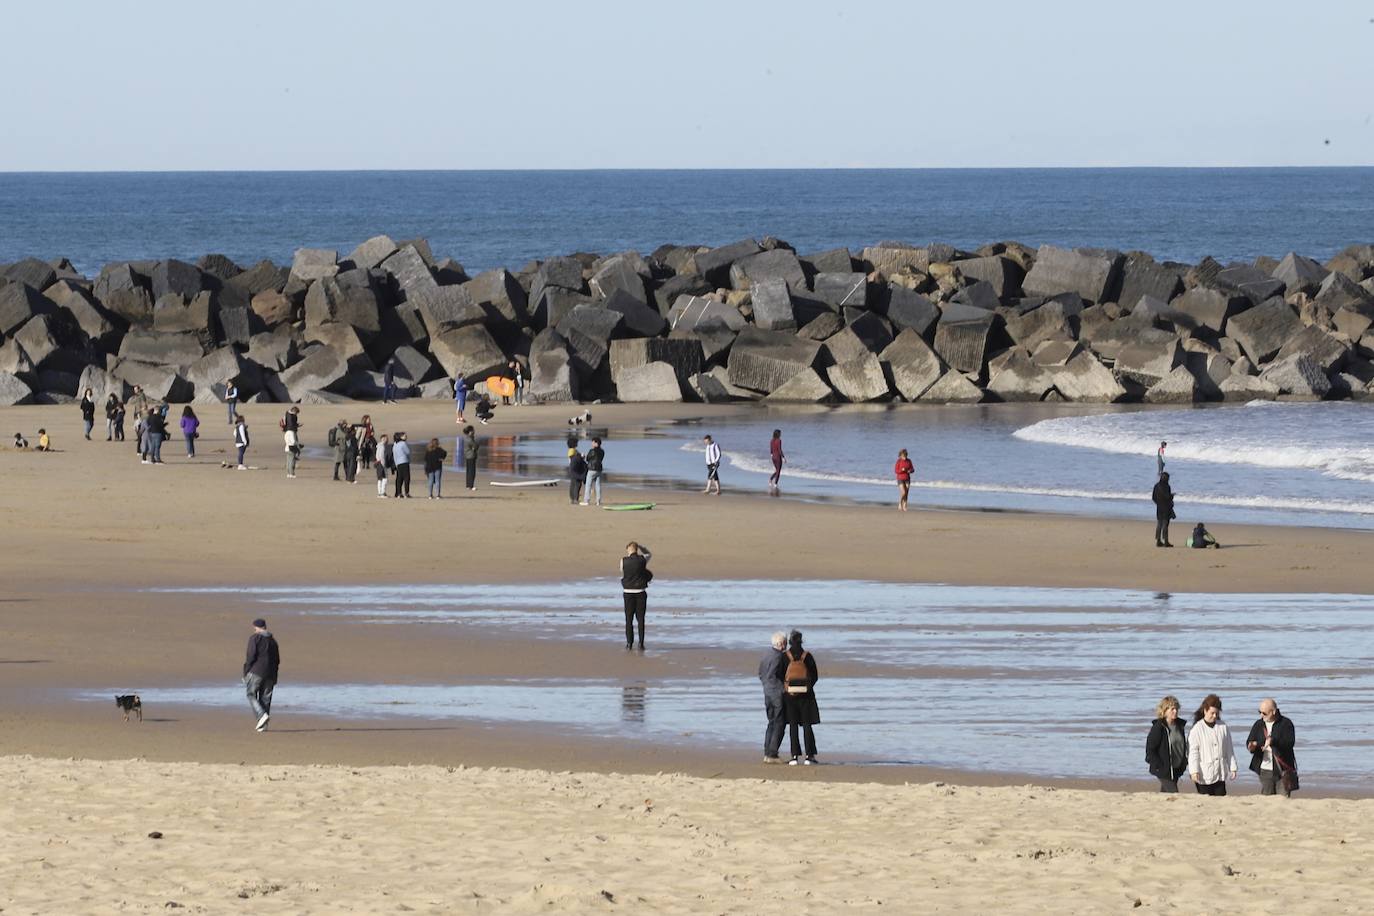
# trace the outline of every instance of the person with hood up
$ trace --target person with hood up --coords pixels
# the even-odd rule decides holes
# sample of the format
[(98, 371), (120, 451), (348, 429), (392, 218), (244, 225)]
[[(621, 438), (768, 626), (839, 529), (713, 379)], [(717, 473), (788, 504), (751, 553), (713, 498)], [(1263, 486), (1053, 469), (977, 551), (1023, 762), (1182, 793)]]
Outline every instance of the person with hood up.
[(1237, 775), (1237, 763), (1228, 726), (1221, 719), (1222, 701), (1216, 694), (1208, 694), (1194, 714), (1194, 720), (1188, 736), (1188, 768), (1198, 794), (1213, 796), (1226, 796), (1226, 779), (1235, 780)]
[(1170, 475), (1166, 472), (1162, 472), (1152, 491), (1152, 499), (1156, 508), (1156, 547), (1173, 547), (1169, 540), (1169, 523), (1175, 517), (1174, 502), (1174, 495), (1170, 485)]
[(1183, 723), (1179, 718), (1180, 705), (1178, 699), (1168, 694), (1157, 704), (1156, 715), (1147, 738), (1145, 758), (1151, 774), (1159, 780), (1161, 793), (1177, 793), (1178, 780), (1188, 769), (1188, 742)]

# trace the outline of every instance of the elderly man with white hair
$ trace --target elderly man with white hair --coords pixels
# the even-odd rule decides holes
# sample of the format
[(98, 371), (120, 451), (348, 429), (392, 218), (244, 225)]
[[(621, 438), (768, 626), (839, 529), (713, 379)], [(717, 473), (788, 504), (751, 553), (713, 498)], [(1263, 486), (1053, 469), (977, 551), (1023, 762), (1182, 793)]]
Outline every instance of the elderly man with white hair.
[(779, 630), (772, 635), (771, 648), (760, 661), (758, 675), (762, 684), (767, 722), (764, 740), (764, 764), (780, 764), (779, 751), (786, 727), (783, 699), (784, 685), (775, 673), (787, 643), (787, 634)]

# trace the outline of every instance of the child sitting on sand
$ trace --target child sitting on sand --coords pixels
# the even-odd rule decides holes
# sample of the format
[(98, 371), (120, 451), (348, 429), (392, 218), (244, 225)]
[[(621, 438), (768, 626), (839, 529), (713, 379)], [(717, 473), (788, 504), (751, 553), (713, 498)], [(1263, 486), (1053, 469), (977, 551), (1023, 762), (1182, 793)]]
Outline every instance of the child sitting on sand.
[(1201, 548), (1214, 547), (1220, 549), (1220, 545), (1217, 541), (1205, 527), (1203, 523), (1198, 522), (1187, 542), (1187, 547), (1203, 549)]
[(51, 443), (45, 429), (41, 428), (38, 431), (39, 434), (37, 450), (40, 451), (51, 451)]
[(28, 440), (20, 433), (16, 432), (14, 435), (14, 448), (23, 450), (28, 448), (29, 446)]

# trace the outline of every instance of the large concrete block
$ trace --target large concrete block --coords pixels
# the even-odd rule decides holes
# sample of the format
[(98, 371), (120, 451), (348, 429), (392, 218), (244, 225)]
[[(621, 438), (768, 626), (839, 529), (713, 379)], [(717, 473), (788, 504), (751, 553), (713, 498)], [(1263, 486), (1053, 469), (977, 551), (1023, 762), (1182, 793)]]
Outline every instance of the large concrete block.
[(818, 273), (813, 279), (813, 297), (836, 310), (846, 307), (868, 308), (867, 278), (864, 273)]
[(1009, 258), (999, 255), (955, 261), (954, 266), (965, 279), (974, 282), (986, 282), (991, 288), (996, 299), (1004, 299), (1019, 296), (1025, 274), (1021, 267)]
[(356, 268), (366, 270), (380, 267), (384, 261), (397, 251), (398, 247), (395, 241), (383, 234), (368, 239), (360, 244), (345, 259)]
[(1204, 399), (1199, 379), (1186, 365), (1178, 365), (1165, 376), (1150, 385), (1144, 395), (1144, 400), (1149, 403), (1162, 404), (1190, 404)]
[(1266, 362), (1278, 352), (1288, 340), (1300, 332), (1303, 326), (1294, 309), (1281, 299), (1274, 298), (1229, 319), (1226, 326), (1226, 334), (1241, 345), (1246, 355), (1257, 365)]
[(765, 279), (754, 284), (751, 291), (751, 301), (755, 326), (767, 330), (796, 330), (797, 324), (787, 283), (781, 279)]
[(743, 330), (747, 323), (738, 309), (713, 299), (702, 297), (680, 297), (675, 303), (669, 315), (670, 326), (673, 330), (691, 331), (701, 325), (716, 323), (724, 324), (732, 330), (738, 332)]
[(803, 369), (814, 367), (822, 345), (782, 331), (768, 331), (749, 326), (740, 332), (731, 349), (728, 364), (730, 382), (740, 387), (767, 393), (771, 392)]
[(79, 332), (69, 317), (52, 312), (34, 316), (13, 334), (13, 339), (21, 348), (36, 369), (79, 373), (90, 360), (90, 356), (81, 345)]
[(849, 327), (845, 327), (829, 337), (822, 343), (822, 351), (825, 356), (824, 362), (832, 364), (841, 363), (860, 358), (870, 352), (868, 345)]
[(657, 310), (622, 289), (614, 289), (604, 303), (606, 309), (620, 313), (622, 317), (620, 332), (626, 335), (642, 337), (656, 337), (666, 329), (667, 323)]
[(673, 366), (660, 362), (651, 362), (644, 365), (624, 368), (619, 374), (612, 373), (618, 399), (625, 403), (648, 402), (679, 402), (683, 400), (681, 384)]
[(893, 327), (886, 319), (876, 313), (846, 308), (844, 314), (847, 321), (847, 326), (863, 343), (868, 350), (875, 353), (881, 351), (893, 341), (894, 337)]
[(128, 263), (113, 263), (105, 266), (93, 286), (93, 295), (107, 309), (132, 325), (147, 326), (151, 320), (154, 300), (146, 276), (136, 273)]
[(1289, 252), (1279, 263), (1271, 273), (1272, 278), (1284, 283), (1286, 295), (1300, 292), (1315, 295), (1330, 272), (1315, 260)]
[(474, 302), (465, 286), (437, 286), (425, 292), (417, 292), (409, 302), (413, 304), (425, 327), (426, 335), (431, 339), (447, 331), (471, 325), (480, 325), (485, 323), (487, 315), (483, 308)]
[(1118, 254), (1093, 254), (1043, 245), (1038, 249), (1034, 265), (1022, 284), (1023, 291), (1029, 295), (1053, 296), (1063, 292), (1075, 292), (1088, 302), (1097, 303), (1116, 299), (1120, 285), (1120, 267), (1124, 257)]
[(1361, 286), (1340, 272), (1333, 272), (1324, 279), (1319, 288), (1314, 301), (1333, 313), (1343, 308), (1358, 310), (1367, 312), (1374, 308), (1374, 298)]
[(530, 299), (533, 326), (541, 330), (546, 328), (553, 329), (575, 308), (581, 305), (593, 305), (593, 300), (585, 294), (557, 286), (545, 286), (539, 292), (537, 296)]
[(813, 368), (803, 368), (773, 390), (765, 399), (770, 402), (787, 403), (828, 403), (837, 400), (837, 395)]
[(30, 257), (8, 265), (0, 273), (0, 287), (6, 281), (25, 284), (40, 292), (44, 291), (57, 280), (57, 274), (52, 264)]
[(213, 388), (222, 395), (224, 382), (231, 379), (235, 381), (242, 397), (247, 398), (262, 388), (262, 376), (260, 366), (245, 358), (231, 348), (220, 348), (209, 353), (186, 370), (185, 377), (195, 388), (197, 392)]
[(651, 303), (666, 319), (669, 315), (673, 305), (680, 297), (692, 298), (706, 295), (714, 291), (715, 287), (702, 276), (693, 273), (680, 275), (669, 278), (658, 284), (650, 284)]
[(316, 346), (299, 362), (278, 373), (277, 379), (286, 390), (289, 401), (299, 402), (308, 392), (326, 390), (342, 385), (351, 370), (348, 359), (328, 346)]
[(126, 402), (132, 394), (132, 386), (101, 366), (87, 366), (81, 374), (78, 381), (77, 390), (83, 392), (88, 389), (92, 389), (92, 396), (98, 406), (98, 416), (110, 394), (114, 394), (122, 402)]
[(66, 280), (59, 280), (48, 288), (44, 294), (56, 306), (66, 312), (84, 335), (92, 341), (100, 350), (115, 350), (126, 326), (123, 320), (106, 311), (86, 288)]
[(1076, 402), (1109, 403), (1123, 400), (1128, 392), (1116, 378), (1091, 352), (1083, 351), (1074, 356), (1062, 366), (1051, 370), (1051, 379), (1055, 389), (1066, 399)]
[(1321, 399), (1331, 392), (1331, 384), (1326, 374), (1317, 363), (1305, 354), (1296, 354), (1274, 362), (1260, 373), (1260, 379), (1277, 386), (1281, 394), (1304, 399)]
[(609, 347), (610, 367), (613, 379), (625, 370), (654, 363), (659, 363), (672, 366), (680, 382), (685, 385), (691, 377), (703, 371), (703, 360), (700, 342), (696, 339), (631, 338), (611, 341)]
[(200, 338), (192, 333), (180, 333), (166, 334), (149, 331), (131, 330), (123, 338), (118, 356), (123, 360), (130, 360), (172, 367), (186, 367), (200, 359), (205, 354)]
[(189, 300), (178, 293), (168, 293), (158, 298), (154, 305), (152, 319), (153, 330), (162, 333), (188, 332), (206, 335), (212, 334), (214, 325), (213, 292), (201, 292)]
[(275, 332), (264, 332), (250, 336), (248, 351), (244, 354), (249, 361), (274, 372), (279, 371), (297, 360), (296, 341), (289, 328), (282, 328)]
[[(352, 269), (314, 281), (306, 292), (304, 310), (307, 326), (318, 326), (331, 323), (340, 323), (350, 325), (365, 335), (375, 335), (381, 331), (379, 294), (367, 269)], [(426, 297), (425, 302), (432, 302), (433, 297)]]
[(984, 392), (957, 370), (950, 369), (918, 398), (923, 403), (950, 403), (955, 404), (978, 403), (984, 399)]
[(885, 302), (880, 310), (897, 329), (908, 328), (928, 339), (940, 316), (940, 312), (936, 304), (926, 297), (898, 284), (890, 284), (887, 288)]
[(295, 310), (294, 302), (282, 293), (275, 290), (267, 290), (252, 296), (250, 308), (266, 328), (275, 328), (291, 321)]
[(420, 299), (432, 294), (439, 288), (428, 263), (412, 245), (403, 245), (381, 263), (381, 269), (392, 277), (400, 301), (409, 301), (417, 304)]
[(350, 371), (363, 370), (370, 370), (375, 368), (367, 349), (366, 342), (351, 325), (335, 323), (306, 328), (304, 338), (307, 342), (307, 346), (302, 352), (308, 349), (308, 344), (313, 343), (326, 346), (345, 359)]
[(731, 287), (735, 289), (748, 289), (755, 283), (765, 280), (783, 280), (795, 291), (806, 287), (806, 279), (799, 260), (793, 252), (779, 248), (743, 257), (733, 262), (729, 271)]
[(533, 403), (542, 403), (578, 401), (580, 393), (580, 378), (573, 368), (570, 354), (565, 341), (555, 330), (548, 329), (537, 335), (531, 346), (530, 357), (531, 382), (525, 396)]
[(203, 272), (194, 265), (180, 260), (170, 259), (157, 262), (151, 273), (149, 280), (154, 302), (170, 293), (191, 299), (210, 288)]
[(1029, 354), (1041, 343), (1052, 340), (1071, 341), (1075, 336), (1071, 323), (1065, 314), (1063, 305), (1057, 302), (1049, 302), (1028, 312), (1005, 319), (1007, 331), (1012, 340), (1025, 349)]
[(1170, 374), (1183, 360), (1182, 351), (1177, 338), (1170, 337), (1166, 340), (1156, 339), (1150, 334), (1122, 348), (1117, 355), (1114, 367), (1117, 374), (1147, 387), (1154, 385)]
[(302, 248), (295, 251), (289, 277), (303, 284), (329, 276), (333, 276), (338, 273), (337, 253), (335, 250)]
[(589, 283), (589, 287), (594, 297), (608, 300), (614, 292), (619, 291), (642, 303), (647, 305), (648, 299), (644, 279), (635, 268), (635, 263), (626, 256), (615, 256), (606, 261), (592, 277)]
[(1274, 361), (1282, 361), (1292, 356), (1305, 354), (1328, 376), (1342, 369), (1347, 361), (1353, 354), (1353, 345), (1349, 339), (1337, 336), (1319, 326), (1313, 325), (1304, 327), (1285, 342), (1276, 355)]
[(225, 345), (247, 346), (253, 332), (253, 314), (248, 307), (222, 307), (218, 311), (216, 317), (219, 328), (218, 342)]
[[(442, 375), (442, 369), (427, 355), (407, 344), (396, 348), (390, 358), (396, 362), (396, 377), (418, 385), (428, 382)], [(386, 362), (376, 363), (384, 368)]]
[(22, 282), (12, 282), (0, 287), (0, 335), (10, 335), (36, 315), (45, 314), (53, 310), (53, 304), (36, 289)]
[(281, 292), (288, 278), (288, 273), (286, 269), (278, 266), (269, 260), (263, 260), (224, 283), (226, 288), (231, 287), (250, 300), (258, 294), (270, 291)]
[(621, 327), (623, 317), (620, 313), (594, 305), (583, 305), (575, 308), (559, 324), (556, 329), (567, 342), (573, 356), (574, 366), (586, 376), (596, 371), (604, 361), (608, 353), (610, 337)]
[(1134, 254), (1126, 257), (1122, 265), (1120, 289), (1118, 293), (1118, 301), (1124, 306), (1131, 306), (1138, 302), (1142, 296), (1149, 296), (1159, 301), (1168, 303), (1183, 290), (1182, 277), (1178, 270), (1158, 263), (1148, 256)]
[(935, 332), (934, 349), (944, 362), (958, 371), (979, 376), (983, 371), (989, 339), (997, 317), (995, 313), (969, 306), (948, 305), (945, 309)]
[(739, 332), (718, 321), (699, 325), (689, 331), (673, 330), (668, 339), (673, 340), (679, 339), (694, 341), (700, 348), (704, 364), (723, 363)]
[(829, 384), (846, 400), (857, 403), (887, 399), (891, 394), (885, 372), (877, 356), (872, 353), (866, 353), (860, 357), (830, 366), (826, 371)]
[(983, 281), (979, 281), (957, 291), (950, 301), (954, 304), (969, 306), (987, 311), (995, 311), (1001, 304), (989, 283)]
[(904, 329), (897, 336), (880, 354), (880, 359), (887, 364), (894, 386), (899, 394), (908, 401), (914, 401), (943, 375), (945, 367), (938, 357), (921, 336), (911, 329)]
[(28, 384), (11, 372), (0, 371), (0, 406), (16, 406), (31, 403), (33, 399), (33, 392)]
[(1191, 330), (1205, 328), (1217, 334), (1226, 333), (1228, 320), (1251, 307), (1249, 300), (1240, 294), (1207, 287), (1193, 287), (1172, 301), (1168, 306), (1173, 312), (1184, 317), (1173, 319), (1176, 327)]
[(1220, 290), (1241, 295), (1254, 304), (1258, 304), (1270, 298), (1284, 295), (1284, 283), (1271, 277), (1268, 273), (1255, 267), (1247, 265), (1238, 265), (1220, 270), (1213, 279), (1211, 285)]
[(152, 401), (164, 400), (170, 403), (188, 403), (195, 395), (194, 387), (173, 367), (158, 365), (131, 360), (120, 360), (111, 371), (112, 375), (131, 386), (139, 386)]
[(1277, 398), (1280, 393), (1278, 386), (1272, 382), (1253, 376), (1241, 374), (1234, 374), (1223, 380), (1219, 387), (1222, 399), (1229, 402), (1236, 401), (1247, 402), (1253, 400), (1271, 400)]
[(868, 247), (861, 252), (860, 258), (869, 269), (876, 271), (889, 278), (893, 275), (905, 271), (928, 272), (931, 259), (928, 249), (888, 244)]
[(826, 251), (800, 257), (804, 269), (811, 275), (822, 273), (850, 273), (855, 271), (854, 261), (848, 248), (837, 248)]
[(754, 239), (747, 239), (699, 253), (694, 256), (696, 271), (717, 287), (728, 284), (730, 268), (735, 261), (758, 253), (762, 250)]
[(986, 390), (1002, 401), (1040, 401), (1054, 385), (1051, 373), (1035, 363), (1027, 351), (1015, 347), (1006, 359), (1001, 361), (998, 369), (994, 371), (990, 368), (990, 378)]

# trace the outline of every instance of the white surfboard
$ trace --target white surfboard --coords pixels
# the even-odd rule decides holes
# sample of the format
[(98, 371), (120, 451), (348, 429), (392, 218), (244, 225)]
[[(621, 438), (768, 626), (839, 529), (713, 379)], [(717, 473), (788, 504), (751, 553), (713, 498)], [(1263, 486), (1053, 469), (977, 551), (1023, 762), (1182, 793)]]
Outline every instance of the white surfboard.
[(549, 487), (558, 485), (565, 481), (558, 479), (542, 479), (540, 480), (493, 481), (489, 481), (489, 485), (500, 487)]

